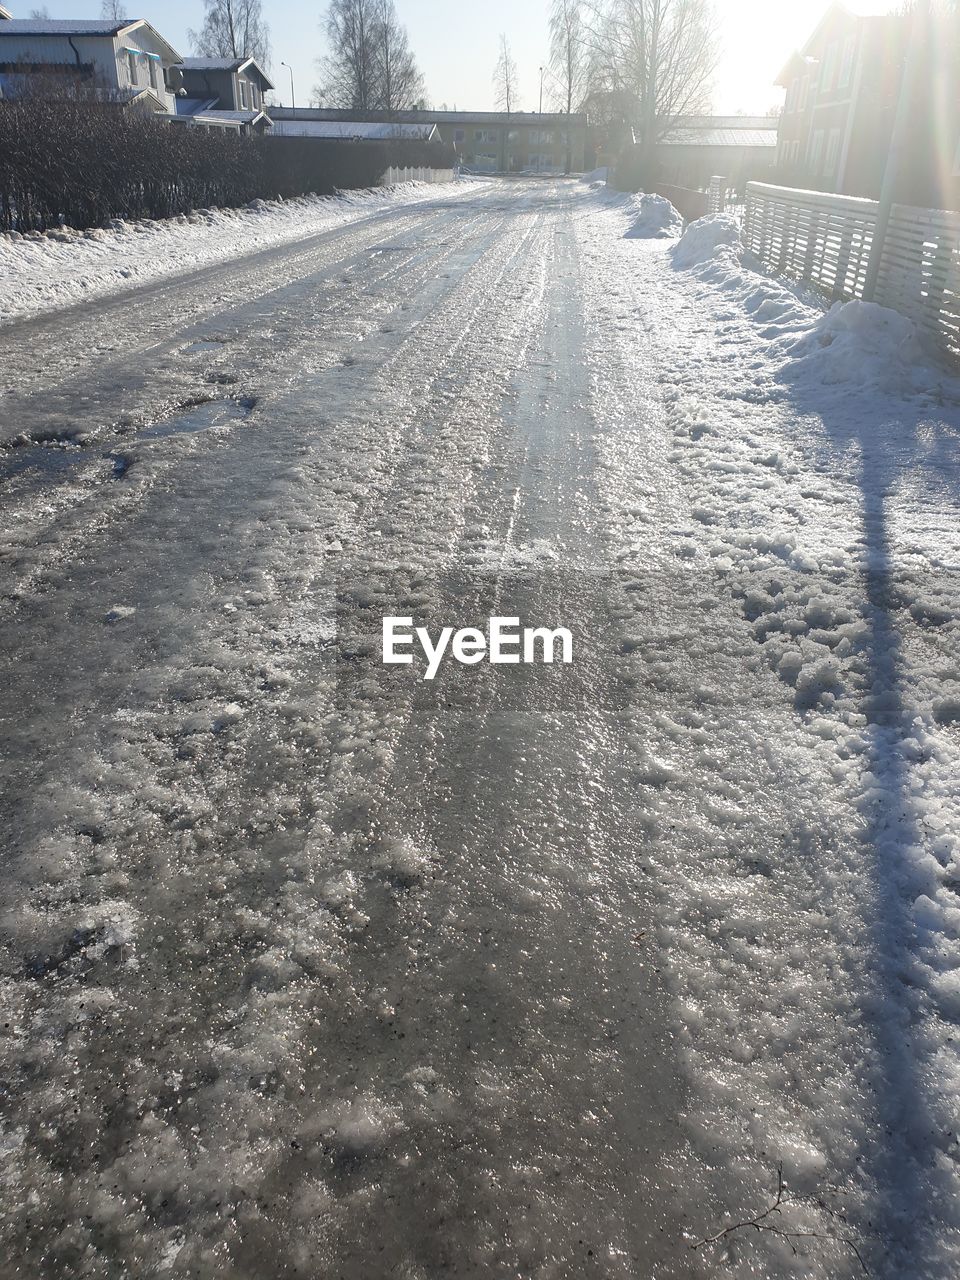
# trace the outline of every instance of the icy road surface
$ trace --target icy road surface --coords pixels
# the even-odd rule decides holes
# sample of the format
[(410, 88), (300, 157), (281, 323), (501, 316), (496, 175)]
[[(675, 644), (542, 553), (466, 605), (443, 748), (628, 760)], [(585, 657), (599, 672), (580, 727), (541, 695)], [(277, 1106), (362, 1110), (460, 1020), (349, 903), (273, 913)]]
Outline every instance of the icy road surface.
[[(942, 393), (876, 391), (800, 369), (819, 318), (776, 287), (673, 270), (667, 242), (624, 238), (625, 209), (577, 183), (506, 183), (380, 211), (311, 238), (1, 331), (3, 914), (0, 1230), (4, 1277), (364, 1278), (795, 1277), (949, 1277), (957, 1271), (957, 758), (957, 438)], [(474, 666), (425, 685), (376, 661), (384, 612), (462, 627), (496, 612), (573, 630), (577, 660), (563, 672)], [(772, 1205), (782, 1167), (784, 1202), (760, 1225), (718, 1234)]]

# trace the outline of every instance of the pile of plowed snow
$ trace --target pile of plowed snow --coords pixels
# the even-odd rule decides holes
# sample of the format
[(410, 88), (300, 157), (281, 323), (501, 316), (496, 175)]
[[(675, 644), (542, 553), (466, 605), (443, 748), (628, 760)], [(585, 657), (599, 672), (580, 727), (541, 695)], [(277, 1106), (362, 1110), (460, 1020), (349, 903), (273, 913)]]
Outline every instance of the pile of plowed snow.
[(823, 384), (853, 383), (894, 393), (907, 393), (930, 381), (934, 371), (926, 363), (916, 327), (910, 319), (891, 309), (872, 303), (855, 300), (844, 303), (836, 303), (798, 335), (784, 340), (781, 345), (790, 360), (786, 370), (791, 378), (812, 379)]
[(702, 265), (722, 256), (730, 256), (731, 250), (738, 258), (742, 250), (740, 223), (730, 214), (718, 214), (702, 218), (691, 223), (671, 251), (674, 268), (684, 270)]
[(835, 304), (825, 313), (813, 295), (799, 286), (764, 274), (744, 263), (740, 227), (733, 216), (720, 214), (692, 222), (670, 251), (675, 269), (683, 270), (737, 300), (742, 310), (756, 322), (762, 336), (768, 341), (770, 354), (781, 361), (779, 380), (823, 385), (855, 384), (891, 395), (907, 395), (936, 386), (940, 375), (925, 358), (916, 327), (910, 319), (889, 308), (856, 300)]
[(643, 193), (634, 198), (633, 204), (637, 212), (625, 233), (626, 238), (674, 238), (680, 235), (683, 225), (683, 218), (670, 201), (660, 195)]

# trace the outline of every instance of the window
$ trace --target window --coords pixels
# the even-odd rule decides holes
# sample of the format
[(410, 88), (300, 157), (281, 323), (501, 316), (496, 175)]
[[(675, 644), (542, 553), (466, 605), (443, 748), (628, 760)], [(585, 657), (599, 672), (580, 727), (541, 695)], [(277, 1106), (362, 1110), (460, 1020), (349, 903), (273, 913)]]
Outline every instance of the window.
[(475, 130), (475, 141), (480, 143), (489, 144), (494, 144), (498, 141), (496, 131), (490, 130)]
[(826, 49), (821, 71), (820, 84), (821, 91), (828, 92), (833, 89), (836, 75), (837, 53), (837, 42), (831, 42)]
[(135, 87), (139, 82), (139, 62), (136, 52), (128, 49), (127, 53), (128, 73), (130, 84)]
[(260, 104), (259, 91), (256, 85), (251, 82), (249, 85), (250, 101), (251, 109), (257, 110)]
[(246, 110), (248, 105), (247, 100), (247, 86), (246, 81), (241, 78), (238, 81), (240, 110)]
[(454, 130), (453, 139), (455, 143), (463, 143), (465, 140), (466, 131), (462, 128), (458, 128)]
[(851, 35), (844, 41), (843, 52), (840, 70), (839, 83), (839, 88), (848, 88), (851, 82), (856, 50), (856, 37)]
[(150, 58), (149, 63), (150, 84), (158, 94), (162, 94), (164, 90), (162, 83), (162, 66), (158, 59)]
[(824, 176), (833, 177), (837, 174), (841, 143), (842, 131), (838, 127), (830, 130), (827, 143), (823, 171)]
[(818, 174), (820, 170), (820, 166), (822, 158), (824, 145), (824, 130), (817, 130), (811, 136), (808, 160), (810, 170), (812, 174)]
[(806, 109), (808, 97), (809, 85), (809, 77), (805, 75), (798, 83), (798, 90), (796, 106), (797, 111), (802, 111)]

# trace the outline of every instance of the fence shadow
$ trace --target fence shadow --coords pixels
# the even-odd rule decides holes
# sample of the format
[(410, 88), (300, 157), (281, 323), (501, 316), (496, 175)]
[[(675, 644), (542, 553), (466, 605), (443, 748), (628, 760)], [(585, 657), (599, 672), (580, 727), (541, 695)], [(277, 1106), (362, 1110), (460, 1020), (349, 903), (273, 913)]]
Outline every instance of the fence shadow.
[[(858, 994), (877, 1054), (870, 1085), (875, 1092), (876, 1124), (862, 1154), (864, 1168), (880, 1191), (867, 1216), (883, 1238), (886, 1255), (879, 1274), (895, 1277), (937, 1275), (937, 1223), (956, 1216), (950, 1180), (935, 1161), (948, 1139), (936, 1114), (929, 1059), (915, 1012), (922, 998), (911, 980), (911, 962), (923, 949), (927, 935), (911, 909), (916, 898), (929, 889), (929, 871), (921, 871), (914, 855), (925, 839), (914, 803), (916, 778), (910, 774), (911, 730), (910, 659), (903, 628), (911, 592), (917, 589), (915, 565), (907, 571), (897, 553), (896, 512), (909, 473), (936, 492), (939, 504), (960, 506), (960, 404), (862, 397), (858, 385), (816, 387), (806, 373), (793, 376), (788, 370), (780, 379), (786, 403), (805, 419), (815, 415), (822, 422), (823, 438), (813, 460), (827, 473), (835, 468), (839, 454), (858, 458), (854, 474), (859, 494), (862, 553), (849, 585), (858, 598), (864, 630), (861, 656), (864, 674), (858, 702), (867, 722), (865, 766), (872, 778), (861, 788), (858, 807), (873, 877), (864, 894), (873, 987)], [(960, 572), (950, 581), (927, 584), (935, 595), (948, 591), (957, 599)], [(876, 418), (877, 403), (884, 403), (887, 417)]]

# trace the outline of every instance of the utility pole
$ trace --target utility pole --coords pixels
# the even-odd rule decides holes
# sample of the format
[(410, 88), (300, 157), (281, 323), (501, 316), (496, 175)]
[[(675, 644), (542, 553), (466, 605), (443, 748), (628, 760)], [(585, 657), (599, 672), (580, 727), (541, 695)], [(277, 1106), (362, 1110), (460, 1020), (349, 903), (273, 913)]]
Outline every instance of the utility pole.
[(916, 0), (911, 19), (911, 32), (900, 87), (897, 107), (884, 174), (863, 290), (863, 300), (874, 302), (878, 283), (882, 257), (893, 205), (898, 195), (904, 157), (909, 149), (911, 117), (930, 24), (930, 0)]
[(281, 66), (286, 66), (290, 74), (291, 96), (291, 103), (292, 109), (295, 109), (294, 76), (292, 67), (284, 61), (281, 61)]

